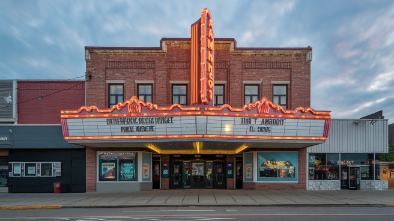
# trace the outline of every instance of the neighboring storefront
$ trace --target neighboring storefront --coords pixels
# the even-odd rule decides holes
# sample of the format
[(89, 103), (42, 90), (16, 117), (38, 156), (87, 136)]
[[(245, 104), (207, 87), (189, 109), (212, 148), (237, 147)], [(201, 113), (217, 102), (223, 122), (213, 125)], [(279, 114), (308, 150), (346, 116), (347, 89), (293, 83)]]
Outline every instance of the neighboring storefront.
[(388, 152), (388, 121), (383, 119), (357, 119), (347, 120), (333, 119), (330, 131), (330, 135), (326, 142), (312, 147), (308, 148), (308, 190), (331, 190), (350, 189), (373, 190), (388, 189), (388, 165), (380, 163), (376, 154)]
[[(60, 192), (85, 192), (86, 188), (85, 182), (86, 174), (86, 160), (84, 147), (71, 144), (65, 141), (61, 134), (61, 125), (0, 125), (0, 131), (8, 131), (8, 135), (12, 138), (7, 145), (2, 146), (8, 154), (7, 171), (8, 181), (7, 179), (8, 192), (12, 193), (31, 192), (54, 192), (54, 183), (61, 183)], [(0, 153), (5, 151), (2, 149)]]

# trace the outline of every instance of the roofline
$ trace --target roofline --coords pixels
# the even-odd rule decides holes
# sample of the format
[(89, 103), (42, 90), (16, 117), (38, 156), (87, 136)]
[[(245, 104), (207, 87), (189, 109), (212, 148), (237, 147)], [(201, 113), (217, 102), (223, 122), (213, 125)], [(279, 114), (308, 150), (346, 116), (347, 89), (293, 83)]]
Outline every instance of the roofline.
[(65, 82), (63, 81), (72, 82), (85, 82), (85, 79), (81, 80), (65, 79), (16, 79), (17, 82), (21, 82), (38, 81), (36, 82), (41, 81), (39, 82), (46, 81), (54, 81)]
[[(163, 50), (162, 46), (164, 41), (191, 41), (191, 38), (162, 38), (160, 41), (160, 46), (158, 47), (118, 47), (108, 46), (110, 47), (104, 46), (85, 46), (85, 50), (138, 50)], [(237, 43), (235, 39), (233, 38), (214, 38), (215, 41), (224, 42), (234, 43), (234, 50), (277, 50), (275, 51), (282, 50), (299, 50), (312, 51), (312, 47), (308, 46), (308, 47), (259, 47), (237, 47)]]

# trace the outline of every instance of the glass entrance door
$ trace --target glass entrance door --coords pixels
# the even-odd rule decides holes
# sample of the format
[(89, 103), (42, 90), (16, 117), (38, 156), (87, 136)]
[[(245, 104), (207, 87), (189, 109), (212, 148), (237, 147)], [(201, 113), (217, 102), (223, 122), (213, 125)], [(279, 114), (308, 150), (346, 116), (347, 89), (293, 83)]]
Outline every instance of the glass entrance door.
[(347, 189), (349, 188), (348, 173), (349, 168), (346, 166), (342, 166), (341, 169), (341, 189)]
[(152, 175), (152, 189), (160, 189), (160, 158), (156, 159), (153, 159), (152, 162), (153, 166)]
[(226, 166), (224, 162), (215, 162), (214, 165), (214, 171), (213, 169), (214, 177), (214, 188), (217, 189), (225, 189), (226, 187), (226, 176), (225, 172)]
[(174, 162), (172, 163), (171, 174), (170, 187), (173, 188), (182, 188), (182, 175), (181, 166), (181, 162)]
[(191, 166), (189, 161), (184, 161), (183, 164), (183, 188), (188, 189), (191, 187)]
[(350, 169), (348, 170), (349, 176), (349, 189), (355, 189), (353, 190), (359, 189), (360, 179), (361, 179), (360, 172), (360, 167), (347, 167)]
[(205, 178), (204, 180), (205, 174), (204, 176), (205, 168), (205, 162), (192, 162), (192, 171), (191, 184), (191, 188), (205, 188)]
[(242, 161), (236, 161), (235, 175), (236, 177), (236, 189), (243, 189), (243, 166)]
[(207, 161), (206, 164), (206, 174), (205, 172), (206, 178), (205, 176), (206, 180), (206, 188), (210, 189), (213, 188), (213, 162), (211, 161)]

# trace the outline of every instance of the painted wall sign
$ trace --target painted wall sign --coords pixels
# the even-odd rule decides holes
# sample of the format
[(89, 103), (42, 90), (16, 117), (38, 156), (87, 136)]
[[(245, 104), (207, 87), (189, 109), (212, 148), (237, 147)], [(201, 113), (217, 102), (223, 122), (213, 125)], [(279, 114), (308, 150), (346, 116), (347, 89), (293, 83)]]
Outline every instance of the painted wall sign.
[(214, 42), (213, 23), (211, 15), (209, 10), (210, 9), (206, 8), (201, 11), (201, 55), (200, 53), (201, 59), (201, 93), (200, 91), (201, 96), (201, 100), (203, 104), (207, 104), (213, 106), (214, 104), (214, 98), (213, 100), (214, 94)]

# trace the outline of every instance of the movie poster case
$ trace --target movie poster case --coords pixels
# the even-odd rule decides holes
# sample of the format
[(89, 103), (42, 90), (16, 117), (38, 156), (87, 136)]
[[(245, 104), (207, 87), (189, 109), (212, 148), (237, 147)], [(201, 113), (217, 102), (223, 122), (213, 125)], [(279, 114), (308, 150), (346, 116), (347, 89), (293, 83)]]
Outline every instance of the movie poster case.
[(138, 152), (117, 152), (115, 151), (111, 152), (107, 151), (103, 152), (98, 152), (98, 181), (138, 181)]
[(10, 170), (9, 175), (11, 177), (58, 177), (62, 176), (62, 163), (60, 162), (9, 162), (9, 166)]

